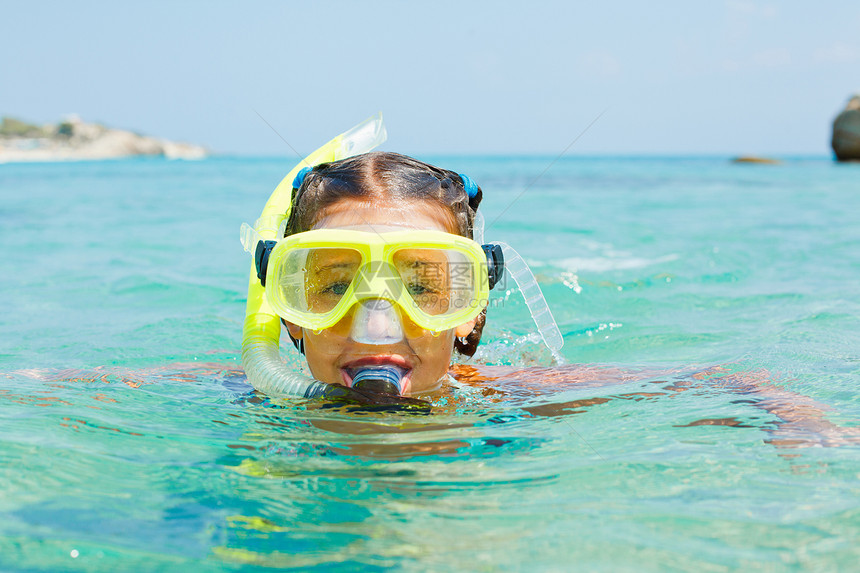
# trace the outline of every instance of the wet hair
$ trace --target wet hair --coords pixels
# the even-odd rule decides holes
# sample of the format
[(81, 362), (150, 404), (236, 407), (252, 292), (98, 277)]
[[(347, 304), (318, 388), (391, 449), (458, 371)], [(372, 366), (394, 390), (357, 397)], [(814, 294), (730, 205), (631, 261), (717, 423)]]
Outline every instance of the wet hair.
[[(476, 211), (482, 199), (482, 191), (479, 186), (474, 196), (468, 197), (461, 175), (400, 154), (385, 152), (373, 152), (334, 162), (319, 164), (305, 176), (300, 186), (293, 189), (292, 204), (285, 235), (290, 235), (310, 230), (322, 216), (327, 208), (345, 200), (400, 202), (421, 202), (442, 208), (457, 234), (472, 239)], [(463, 339), (455, 338), (455, 348), (461, 355), (472, 356), (476, 351), (486, 319), (486, 308), (478, 317), (472, 332)]]

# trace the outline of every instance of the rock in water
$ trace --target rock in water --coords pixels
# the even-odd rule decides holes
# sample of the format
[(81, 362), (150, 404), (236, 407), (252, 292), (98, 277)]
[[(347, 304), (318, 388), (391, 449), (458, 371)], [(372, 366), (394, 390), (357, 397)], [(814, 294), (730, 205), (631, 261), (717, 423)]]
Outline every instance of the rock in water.
[(774, 165), (779, 164), (782, 162), (776, 159), (763, 157), (751, 156), (740, 156), (732, 159), (731, 162), (739, 164), (765, 164)]
[(850, 99), (845, 108), (835, 119), (833, 123), (833, 131), (831, 145), (838, 161), (860, 161), (860, 94), (856, 94)]

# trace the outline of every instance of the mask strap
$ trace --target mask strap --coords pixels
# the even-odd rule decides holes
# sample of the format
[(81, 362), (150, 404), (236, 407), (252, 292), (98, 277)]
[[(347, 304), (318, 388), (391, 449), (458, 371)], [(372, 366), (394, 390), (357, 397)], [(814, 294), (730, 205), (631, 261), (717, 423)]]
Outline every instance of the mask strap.
[(485, 223), (484, 218), (482, 213), (479, 209), (475, 214), (473, 222), (473, 227), (472, 232), (473, 236), (473, 240), (479, 244), (484, 244), (484, 235)]
[(491, 243), (491, 244), (480, 245), (486, 257), (488, 274), (488, 287), (491, 291), (496, 284), (500, 281), (505, 269), (505, 260), (502, 248), (500, 244)]
[(528, 307), (538, 331), (545, 343), (552, 351), (557, 352), (564, 344), (563, 338), (555, 320), (547, 304), (543, 294), (533, 274), (524, 260), (512, 247), (502, 242), (495, 242), (501, 249), (504, 255), (506, 269), (519, 288)]

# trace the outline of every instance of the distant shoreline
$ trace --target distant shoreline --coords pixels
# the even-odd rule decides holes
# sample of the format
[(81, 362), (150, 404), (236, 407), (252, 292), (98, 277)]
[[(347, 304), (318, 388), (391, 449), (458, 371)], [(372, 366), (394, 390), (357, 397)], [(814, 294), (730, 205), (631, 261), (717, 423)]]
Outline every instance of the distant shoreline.
[(130, 131), (111, 128), (95, 123), (86, 123), (76, 116), (72, 116), (56, 124), (36, 125), (5, 116), (0, 124), (0, 163), (83, 161), (148, 156), (190, 160), (202, 159), (211, 155), (207, 149), (198, 145), (137, 134)]

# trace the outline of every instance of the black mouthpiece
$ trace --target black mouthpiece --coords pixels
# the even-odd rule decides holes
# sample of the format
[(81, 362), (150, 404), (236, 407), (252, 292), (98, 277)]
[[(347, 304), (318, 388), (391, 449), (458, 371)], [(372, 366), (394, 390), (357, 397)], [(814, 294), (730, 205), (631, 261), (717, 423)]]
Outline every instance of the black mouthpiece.
[(353, 378), (353, 388), (376, 393), (381, 393), (397, 395), (401, 394), (400, 382), (403, 374), (400, 369), (392, 366), (378, 366), (376, 367), (368, 367), (357, 372)]

